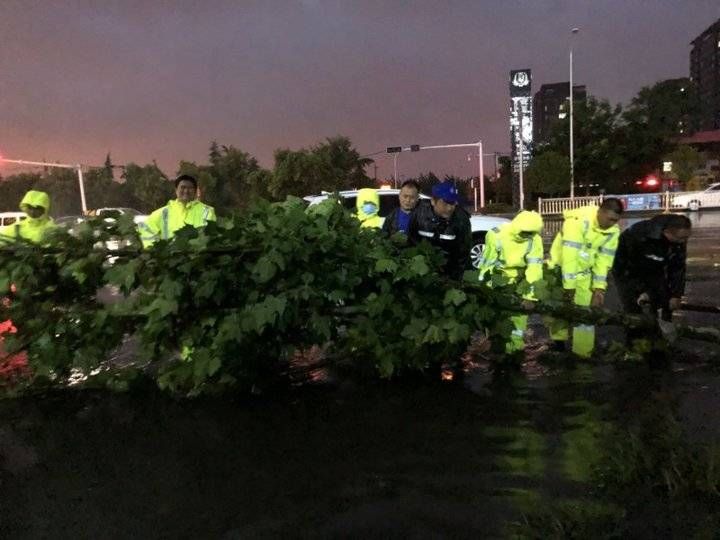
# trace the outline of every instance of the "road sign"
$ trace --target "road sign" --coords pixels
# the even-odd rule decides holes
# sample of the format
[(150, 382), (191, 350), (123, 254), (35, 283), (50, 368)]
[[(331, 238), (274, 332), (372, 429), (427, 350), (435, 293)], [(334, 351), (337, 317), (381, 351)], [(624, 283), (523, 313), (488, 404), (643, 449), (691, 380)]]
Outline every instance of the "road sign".
[(415, 152), (420, 151), (420, 145), (416, 144), (412, 145), (410, 147), (411, 152)]
[(398, 153), (402, 152), (402, 147), (387, 147), (386, 153)]

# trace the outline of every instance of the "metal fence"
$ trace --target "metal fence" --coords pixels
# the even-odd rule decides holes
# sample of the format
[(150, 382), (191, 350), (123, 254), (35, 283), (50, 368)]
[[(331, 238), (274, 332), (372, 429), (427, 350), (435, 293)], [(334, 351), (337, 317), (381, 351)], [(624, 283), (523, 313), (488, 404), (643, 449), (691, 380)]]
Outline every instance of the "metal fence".
[[(711, 207), (720, 207), (720, 185), (714, 189), (698, 192), (669, 192), (644, 194), (605, 195), (604, 197), (616, 197), (622, 200), (627, 211), (655, 211), (688, 210), (693, 211)], [(603, 195), (595, 196), (567, 198), (538, 199), (538, 212), (543, 215), (561, 215), (563, 211), (589, 205), (599, 205), (603, 199)]]

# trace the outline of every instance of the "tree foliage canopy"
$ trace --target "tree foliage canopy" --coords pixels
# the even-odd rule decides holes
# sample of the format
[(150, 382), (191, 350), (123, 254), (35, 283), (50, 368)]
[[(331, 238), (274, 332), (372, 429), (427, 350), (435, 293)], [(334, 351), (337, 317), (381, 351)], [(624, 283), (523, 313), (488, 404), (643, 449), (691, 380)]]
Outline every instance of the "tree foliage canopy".
[[(662, 158), (676, 147), (678, 137), (692, 128), (698, 107), (698, 100), (692, 82), (686, 79), (675, 79), (660, 82), (650, 87), (643, 88), (624, 109), (621, 105), (612, 106), (608, 101), (593, 98), (575, 103), (574, 126), (574, 165), (576, 185), (588, 186), (598, 184), (599, 188), (609, 193), (632, 192), (634, 181), (659, 168)], [(552, 152), (565, 156), (569, 156), (569, 122), (559, 122), (554, 125), (549, 141), (536, 148), (535, 155), (539, 156), (546, 152)]]

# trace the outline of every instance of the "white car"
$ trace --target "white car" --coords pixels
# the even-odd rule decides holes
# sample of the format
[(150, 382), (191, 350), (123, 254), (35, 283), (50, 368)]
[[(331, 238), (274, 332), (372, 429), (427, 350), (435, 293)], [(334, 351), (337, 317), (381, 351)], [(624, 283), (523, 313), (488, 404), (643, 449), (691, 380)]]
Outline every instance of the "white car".
[[(470, 219), (472, 232), (473, 244), (470, 255), (472, 265), (477, 268), (482, 255), (486, 233), (493, 228), (508, 222), (509, 220), (504, 218), (480, 215), (471, 215)], [(380, 200), (380, 208), (379, 213), (380, 217), (384, 218), (393, 210), (399, 206), (399, 189), (377, 189)], [(355, 211), (356, 205), (357, 190), (339, 191), (339, 194), (344, 202), (344, 206), (351, 211)], [(303, 197), (305, 201), (312, 205), (319, 204), (333, 194), (325, 192), (319, 195)], [(420, 199), (430, 199), (428, 195), (421, 194)]]
[(23, 220), (28, 216), (23, 212), (0, 212), (0, 226), (4, 226), (18, 223)]
[(703, 208), (720, 207), (720, 183), (714, 183), (703, 191), (683, 193), (676, 195), (672, 198), (672, 204), (673, 208), (682, 209), (686, 209), (692, 211), (697, 211)]

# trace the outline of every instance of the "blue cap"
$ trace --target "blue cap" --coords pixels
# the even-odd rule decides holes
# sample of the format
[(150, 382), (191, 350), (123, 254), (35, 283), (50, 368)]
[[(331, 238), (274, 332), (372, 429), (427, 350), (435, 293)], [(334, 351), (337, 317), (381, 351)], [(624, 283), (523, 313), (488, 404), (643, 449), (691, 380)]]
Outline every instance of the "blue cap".
[(432, 195), (434, 198), (441, 199), (450, 204), (457, 204), (459, 200), (458, 190), (452, 182), (448, 181), (444, 181), (434, 185), (432, 188)]

